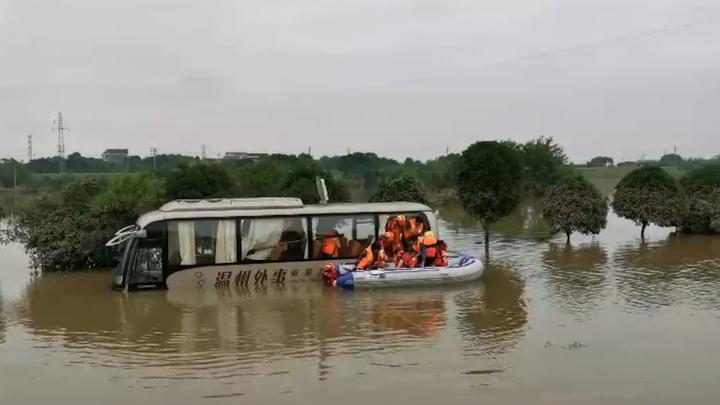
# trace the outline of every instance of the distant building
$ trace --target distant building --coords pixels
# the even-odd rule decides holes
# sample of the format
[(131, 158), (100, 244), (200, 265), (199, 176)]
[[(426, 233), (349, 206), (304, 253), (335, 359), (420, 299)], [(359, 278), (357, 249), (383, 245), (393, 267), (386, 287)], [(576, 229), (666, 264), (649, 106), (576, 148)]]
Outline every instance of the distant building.
[(266, 156), (268, 155), (264, 153), (235, 152), (226, 152), (223, 159), (230, 160), (250, 160), (254, 161)]
[(128, 154), (128, 149), (106, 149), (102, 155), (102, 159), (106, 162), (118, 165), (123, 167), (127, 164)]

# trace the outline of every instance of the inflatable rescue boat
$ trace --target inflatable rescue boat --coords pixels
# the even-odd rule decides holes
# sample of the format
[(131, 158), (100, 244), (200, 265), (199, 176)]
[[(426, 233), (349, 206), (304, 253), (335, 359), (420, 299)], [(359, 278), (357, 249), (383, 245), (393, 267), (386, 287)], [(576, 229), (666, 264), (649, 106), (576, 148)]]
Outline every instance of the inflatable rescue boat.
[(349, 289), (371, 287), (390, 287), (439, 284), (459, 282), (475, 280), (481, 276), (484, 267), (481, 261), (471, 256), (465, 256), (451, 262), (449, 266), (441, 267), (399, 268), (391, 268), (371, 270), (356, 270), (354, 264), (342, 264), (338, 266), (339, 276), (334, 285), (344, 289)]

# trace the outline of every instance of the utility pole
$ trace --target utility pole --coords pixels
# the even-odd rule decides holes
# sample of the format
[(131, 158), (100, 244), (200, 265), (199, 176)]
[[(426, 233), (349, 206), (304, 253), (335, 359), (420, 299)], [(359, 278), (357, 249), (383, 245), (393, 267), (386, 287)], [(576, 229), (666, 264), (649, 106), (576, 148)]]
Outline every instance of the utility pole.
[(151, 147), (151, 149), (150, 149), (153, 160), (153, 171), (156, 171), (156, 166), (157, 148), (155, 147)]
[(17, 166), (18, 162), (14, 160), (13, 169), (13, 180), (14, 184), (13, 193), (13, 210), (15, 210), (17, 206)]
[(27, 156), (28, 162), (32, 161), (33, 160), (32, 141), (32, 136), (33, 135), (29, 134), (27, 136)]
[(64, 127), (62, 113), (58, 112), (58, 118), (54, 122), (53, 130), (56, 130), (58, 134), (58, 142), (57, 149), (59, 161), (59, 170), (61, 174), (64, 170), (65, 151), (64, 136), (64, 131), (69, 129)]
[(446, 148), (445, 154), (446, 156), (450, 154), (450, 149), (448, 145)]

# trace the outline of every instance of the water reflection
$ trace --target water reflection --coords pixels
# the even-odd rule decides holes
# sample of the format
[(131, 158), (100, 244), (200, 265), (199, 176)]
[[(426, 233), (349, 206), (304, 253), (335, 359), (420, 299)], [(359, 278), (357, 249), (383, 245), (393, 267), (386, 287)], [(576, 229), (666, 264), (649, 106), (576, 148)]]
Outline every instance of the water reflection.
[(458, 308), (459, 328), (469, 342), (468, 351), (478, 354), (491, 356), (506, 352), (515, 346), (523, 335), (528, 319), (527, 307), (524, 297), (524, 281), (517, 273), (506, 265), (497, 263), (491, 265), (485, 272), (483, 276), (483, 282), (478, 288), (465, 291), (457, 296), (455, 301)]
[[(321, 363), (329, 357), (371, 351), (383, 352), (403, 350), (417, 342), (437, 336), (446, 325), (447, 313), (443, 293), (432, 289), (383, 290), (352, 293), (326, 288), (316, 283), (299, 283), (286, 286), (247, 290), (169, 291), (152, 291), (129, 294), (112, 293), (107, 290), (108, 275), (102, 272), (67, 275), (49, 274), (38, 278), (29, 284), (17, 308), (19, 318), (36, 340), (35, 347), (50, 347), (54, 350), (74, 353), (70, 363), (87, 364), (122, 368), (139, 365), (148, 372), (154, 367), (171, 367), (174, 371), (168, 378), (218, 378), (236, 376), (240, 369), (248, 369), (265, 362), (286, 358), (315, 358)], [(317, 372), (322, 375), (329, 373), (325, 366)]]
[(607, 251), (596, 242), (574, 246), (563, 244), (551, 243), (543, 254), (542, 259), (545, 275), (549, 288), (549, 294), (551, 301), (568, 313), (587, 316), (592, 309), (600, 305), (608, 290), (607, 264), (608, 258)]
[(614, 256), (618, 289), (620, 293), (631, 307), (646, 309), (668, 306), (678, 302), (709, 309), (720, 309), (720, 238), (710, 235), (671, 235), (667, 240), (650, 243), (630, 243), (619, 247)]
[[(496, 234), (531, 236), (537, 238), (546, 238), (552, 228), (549, 225), (542, 217), (541, 200), (536, 198), (527, 198), (515, 208), (513, 213), (503, 218), (492, 226), (492, 232)], [(439, 210), (440, 216), (447, 221), (445, 224), (447, 228), (457, 233), (466, 228), (473, 228), (478, 229), (479, 225), (477, 221), (465, 211), (459, 203), (444, 206)]]

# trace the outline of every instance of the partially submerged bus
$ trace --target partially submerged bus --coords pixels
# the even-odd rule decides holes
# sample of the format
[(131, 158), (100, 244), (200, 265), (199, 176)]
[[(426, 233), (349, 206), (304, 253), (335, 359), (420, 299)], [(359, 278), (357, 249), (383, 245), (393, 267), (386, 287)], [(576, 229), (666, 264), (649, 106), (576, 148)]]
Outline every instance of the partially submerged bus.
[(340, 241), (337, 257), (332, 260), (340, 263), (355, 260), (383, 231), (388, 218), (401, 214), (422, 221), (424, 228), (438, 233), (436, 219), (431, 209), (423, 204), (404, 202), (380, 203), (339, 203), (306, 205), (298, 198), (250, 198), (234, 199), (175, 200), (141, 216), (135, 224), (121, 229), (107, 246), (126, 244), (120, 263), (113, 272), (113, 289), (118, 290), (149, 288), (174, 288), (192, 286), (203, 288), (248, 287), (318, 279), (324, 265), (328, 260), (321, 252), (322, 238), (331, 233), (338, 236)]

